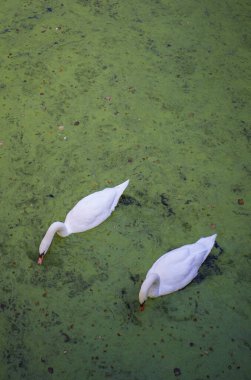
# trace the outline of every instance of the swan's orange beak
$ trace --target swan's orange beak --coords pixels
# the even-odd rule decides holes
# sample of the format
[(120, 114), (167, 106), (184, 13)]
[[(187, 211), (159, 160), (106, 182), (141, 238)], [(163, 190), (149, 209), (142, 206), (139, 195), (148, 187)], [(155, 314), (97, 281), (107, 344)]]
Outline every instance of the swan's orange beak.
[(43, 263), (44, 255), (42, 254), (41, 256), (40, 254), (37, 260), (37, 264), (40, 265)]
[(143, 312), (145, 308), (145, 302), (141, 304), (140, 305), (140, 311)]

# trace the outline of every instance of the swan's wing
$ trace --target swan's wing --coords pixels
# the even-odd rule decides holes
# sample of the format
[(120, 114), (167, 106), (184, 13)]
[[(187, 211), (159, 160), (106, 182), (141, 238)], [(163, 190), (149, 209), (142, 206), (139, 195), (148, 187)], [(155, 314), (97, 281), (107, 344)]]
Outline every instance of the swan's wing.
[(114, 192), (112, 188), (108, 188), (101, 191), (91, 194), (79, 201), (67, 215), (65, 221), (67, 228), (71, 230), (72, 233), (78, 232), (82, 232), (98, 225), (108, 218), (112, 211), (111, 210), (114, 198)]
[(183, 288), (191, 282), (196, 276), (201, 265), (205, 260), (210, 252), (214, 244), (217, 234), (204, 238), (202, 238), (193, 244), (186, 245), (180, 248), (170, 251), (159, 258), (153, 265), (148, 273), (154, 273), (158, 274), (160, 280), (159, 295), (167, 294)]
[(191, 254), (191, 246), (187, 245), (169, 252), (160, 257), (153, 265), (149, 272), (158, 273), (160, 280), (160, 284), (159, 291), (160, 295), (171, 293), (184, 287), (191, 282), (193, 278), (197, 275), (199, 266), (197, 264), (196, 259), (196, 255)]

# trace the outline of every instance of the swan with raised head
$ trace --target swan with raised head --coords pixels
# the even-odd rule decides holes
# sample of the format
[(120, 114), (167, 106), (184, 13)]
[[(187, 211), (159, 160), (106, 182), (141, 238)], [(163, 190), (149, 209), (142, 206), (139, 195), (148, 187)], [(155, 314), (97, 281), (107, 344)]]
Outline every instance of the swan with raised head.
[(40, 244), (39, 251), (39, 255), (37, 263), (41, 265), (45, 255), (49, 248), (56, 232), (60, 237), (65, 237), (73, 233), (83, 232), (99, 225), (109, 217), (114, 210), (122, 194), (130, 182), (128, 180), (123, 183), (112, 188), (106, 188), (101, 191), (96, 192), (85, 197), (78, 202), (66, 216), (64, 223), (58, 221), (51, 224)]
[(148, 272), (139, 292), (139, 301), (142, 306), (148, 297), (153, 298), (174, 292), (183, 288), (191, 282), (197, 275), (200, 267), (209, 254), (215, 243), (217, 233), (211, 236), (201, 238), (193, 244), (186, 245), (168, 252), (160, 257), (152, 266)]

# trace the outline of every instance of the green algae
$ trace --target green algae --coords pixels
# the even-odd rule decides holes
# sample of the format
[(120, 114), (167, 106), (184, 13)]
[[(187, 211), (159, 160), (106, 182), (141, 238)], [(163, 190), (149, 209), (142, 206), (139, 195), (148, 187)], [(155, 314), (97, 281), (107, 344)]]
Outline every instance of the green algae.
[[(1, 195), (1, 354), (0, 377), (4, 379), (128, 379), (143, 380), (180, 378), (193, 380), (216, 379), (248, 379), (250, 371), (250, 341), (248, 337), (250, 322), (249, 294), (250, 278), (250, 169), (248, 165), (250, 152), (250, 114), (248, 105), (250, 94), (247, 82), (250, 56), (248, 17), (248, 2), (158, 1), (87, 1), (43, 2), (25, 1), (20, 4), (12, 0), (1, 4), (1, 110), (0, 115)], [(170, 249), (216, 232), (224, 252), (216, 260), (217, 250), (213, 249), (211, 262), (202, 268), (200, 277), (182, 291), (147, 302), (144, 313), (139, 311), (138, 292), (147, 270), (159, 256)], [(36, 264), (40, 240), (52, 221), (61, 220), (77, 201), (91, 192), (120, 183), (128, 178), (130, 184), (114, 214), (98, 228), (62, 239), (56, 236), (41, 268)], [(241, 197), (244, 205), (237, 204)]]

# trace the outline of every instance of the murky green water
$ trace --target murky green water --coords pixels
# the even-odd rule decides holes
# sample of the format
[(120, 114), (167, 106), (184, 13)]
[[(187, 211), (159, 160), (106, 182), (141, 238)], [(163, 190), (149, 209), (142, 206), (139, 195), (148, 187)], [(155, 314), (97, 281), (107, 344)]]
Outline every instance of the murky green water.
[[(250, 218), (250, 95), (247, 78), (250, 61), (248, 2), (244, 1), (101, 1), (1, 1), (1, 80), (0, 142), (1, 164), (1, 312), (1, 379), (67, 379), (163, 380), (176, 378), (194, 380), (219, 379), (249, 379), (250, 373)], [(144, 313), (139, 311), (138, 292), (147, 271), (155, 260), (166, 251), (216, 232), (224, 253), (202, 268), (203, 281), (195, 281), (182, 291), (147, 302)], [(125, 193), (133, 202), (120, 205), (107, 221), (95, 229), (63, 239), (56, 237), (41, 267), (36, 264), (40, 241), (51, 222), (64, 219), (65, 215), (78, 200), (94, 191), (123, 182), (128, 177), (131, 182)], [(211, 254), (212, 258), (218, 254), (215, 248)]]

